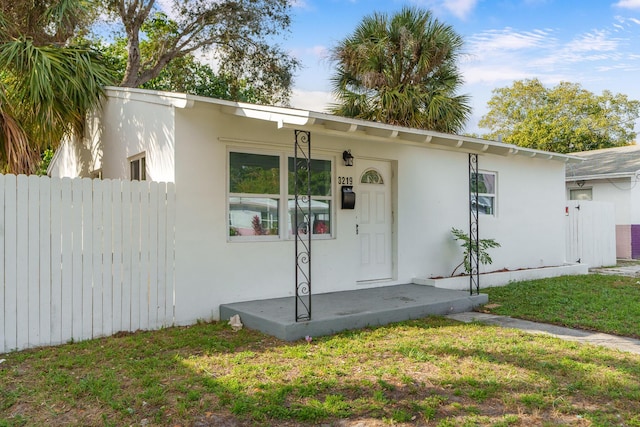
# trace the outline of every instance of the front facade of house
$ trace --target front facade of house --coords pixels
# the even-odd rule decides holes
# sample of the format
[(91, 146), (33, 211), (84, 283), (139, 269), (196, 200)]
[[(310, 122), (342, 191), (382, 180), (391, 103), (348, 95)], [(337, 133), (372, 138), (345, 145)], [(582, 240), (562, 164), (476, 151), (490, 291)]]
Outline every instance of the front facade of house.
[[(67, 142), (58, 152), (50, 169), (51, 176), (99, 176), (105, 179), (143, 179), (175, 182), (176, 188), (176, 291), (176, 324), (187, 324), (199, 319), (217, 319), (219, 304), (294, 295), (296, 266), (293, 240), (297, 232), (312, 232), (312, 294), (409, 283), (418, 278), (448, 276), (463, 257), (460, 246), (452, 237), (451, 228), (469, 229), (469, 153), (478, 154), (480, 238), (494, 238), (503, 246), (492, 251), (493, 265), (482, 267), (488, 271), (565, 265), (564, 199), (565, 165), (572, 157), (515, 147), (501, 143), (362, 121), (293, 109), (242, 104), (180, 94), (111, 88), (103, 109), (91, 122), (85, 142)], [(296, 129), (310, 137), (311, 163), (311, 218), (298, 231), (293, 229), (294, 144)], [(343, 187), (351, 187), (356, 205), (343, 204)], [(347, 166), (343, 157), (346, 150), (353, 156), (353, 166)]]
[(590, 200), (614, 204), (616, 231), (616, 257), (623, 259), (640, 259), (640, 184), (640, 146), (634, 144), (627, 146), (583, 152), (572, 154), (585, 160), (581, 163), (572, 163), (567, 167), (566, 178), (566, 195), (568, 200)]

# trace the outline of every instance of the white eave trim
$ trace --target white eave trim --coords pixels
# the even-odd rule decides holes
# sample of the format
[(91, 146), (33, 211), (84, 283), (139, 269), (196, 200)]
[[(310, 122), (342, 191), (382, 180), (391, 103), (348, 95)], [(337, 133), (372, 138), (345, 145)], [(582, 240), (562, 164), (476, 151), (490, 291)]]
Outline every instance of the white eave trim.
[(612, 173), (608, 173), (597, 175), (597, 174), (578, 176), (566, 176), (565, 180), (567, 183), (577, 181), (603, 180), (610, 179), (633, 178), (640, 175), (640, 170), (635, 172)]
[(140, 89), (108, 87), (106, 91), (108, 96), (123, 99), (129, 99), (171, 106), (178, 108), (191, 108), (197, 105), (210, 105), (218, 108), (224, 113), (236, 116), (273, 122), (279, 128), (292, 128), (328, 134), (339, 134), (345, 137), (372, 138), (386, 142), (411, 144), (425, 146), (438, 146), (459, 151), (506, 156), (524, 156), (570, 163), (580, 163), (584, 160), (578, 157), (532, 149), (483, 139), (386, 124), (285, 107), (267, 106), (229, 101), (185, 94)]
[(515, 146), (495, 141), (404, 127), (341, 117), (328, 114), (280, 108), (276, 114), (269, 110), (263, 110), (263, 107), (249, 104), (240, 104), (236, 110), (226, 109), (222, 111), (240, 116), (257, 118), (277, 122), (279, 127), (290, 128), (303, 128), (310, 131), (332, 134), (339, 133), (343, 136), (373, 138), (394, 143), (406, 143), (422, 145), (439, 146), (459, 151), (492, 154), (504, 156), (513, 156), (517, 155), (559, 161), (566, 163), (580, 163), (584, 160), (578, 157)]

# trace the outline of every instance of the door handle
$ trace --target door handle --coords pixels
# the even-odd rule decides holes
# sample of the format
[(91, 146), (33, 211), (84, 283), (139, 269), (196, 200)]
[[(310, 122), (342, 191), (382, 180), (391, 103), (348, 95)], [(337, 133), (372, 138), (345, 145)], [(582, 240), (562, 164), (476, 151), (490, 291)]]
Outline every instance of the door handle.
[(356, 235), (360, 234), (359, 233), (359, 226), (360, 225), (356, 224)]

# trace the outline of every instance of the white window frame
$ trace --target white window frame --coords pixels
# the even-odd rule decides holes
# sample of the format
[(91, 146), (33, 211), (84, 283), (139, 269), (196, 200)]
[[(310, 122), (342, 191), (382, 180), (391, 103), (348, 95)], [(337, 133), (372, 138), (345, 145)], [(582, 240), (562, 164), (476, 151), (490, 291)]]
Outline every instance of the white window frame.
[(479, 175), (494, 175), (494, 193), (486, 193), (478, 192), (478, 197), (484, 197), (491, 198), (493, 202), (492, 205), (493, 209), (492, 213), (485, 213), (482, 209), (478, 209), (479, 213), (488, 217), (497, 217), (498, 195), (498, 174), (496, 171), (480, 170), (476, 173)]
[[(226, 167), (226, 220), (227, 228), (231, 228), (230, 219), (230, 201), (232, 197), (260, 197), (278, 199), (278, 235), (250, 236), (232, 236), (227, 230), (227, 237), (229, 242), (284, 241), (292, 240), (296, 237), (291, 229), (288, 204), (292, 197), (289, 193), (288, 173), (289, 159), (295, 155), (288, 151), (264, 150), (233, 146), (227, 148)], [(279, 194), (254, 194), (234, 193), (230, 192), (231, 153), (252, 154), (279, 157), (280, 189)], [(331, 169), (330, 176), (331, 196), (312, 196), (312, 200), (326, 200), (330, 203), (329, 216), (330, 232), (326, 234), (313, 234), (312, 239), (317, 240), (334, 239), (336, 210), (335, 205), (335, 161), (333, 157), (327, 156), (314, 156), (311, 160), (318, 160), (329, 161)]]
[[(130, 180), (144, 181), (147, 180), (146, 161), (146, 152), (141, 153), (137, 154), (128, 158), (129, 166), (129, 176)], [(137, 162), (137, 171), (139, 172), (139, 176), (134, 176), (134, 172), (133, 167)]]

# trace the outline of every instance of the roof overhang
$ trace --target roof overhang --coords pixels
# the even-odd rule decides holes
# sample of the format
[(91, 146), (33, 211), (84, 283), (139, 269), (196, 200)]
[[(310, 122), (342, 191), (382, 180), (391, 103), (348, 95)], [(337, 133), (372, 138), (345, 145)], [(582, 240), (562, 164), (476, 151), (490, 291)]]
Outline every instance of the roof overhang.
[(347, 138), (374, 139), (390, 143), (406, 144), (476, 153), (480, 154), (484, 153), (505, 156), (520, 156), (558, 161), (569, 163), (581, 163), (583, 159), (573, 156), (532, 149), (479, 138), (450, 134), (343, 117), (330, 114), (290, 108), (235, 102), (186, 94), (126, 88), (117, 88), (109, 87), (106, 92), (109, 97), (137, 100), (172, 106), (179, 108), (192, 108), (200, 105), (219, 108), (224, 114), (272, 122), (279, 128), (287, 128), (303, 130), (325, 134), (332, 134)]
[(629, 179), (637, 177), (640, 177), (640, 170), (633, 172), (613, 173), (601, 174), (597, 174), (577, 176), (566, 176), (565, 180), (566, 182), (579, 181), (603, 180), (616, 179)]

